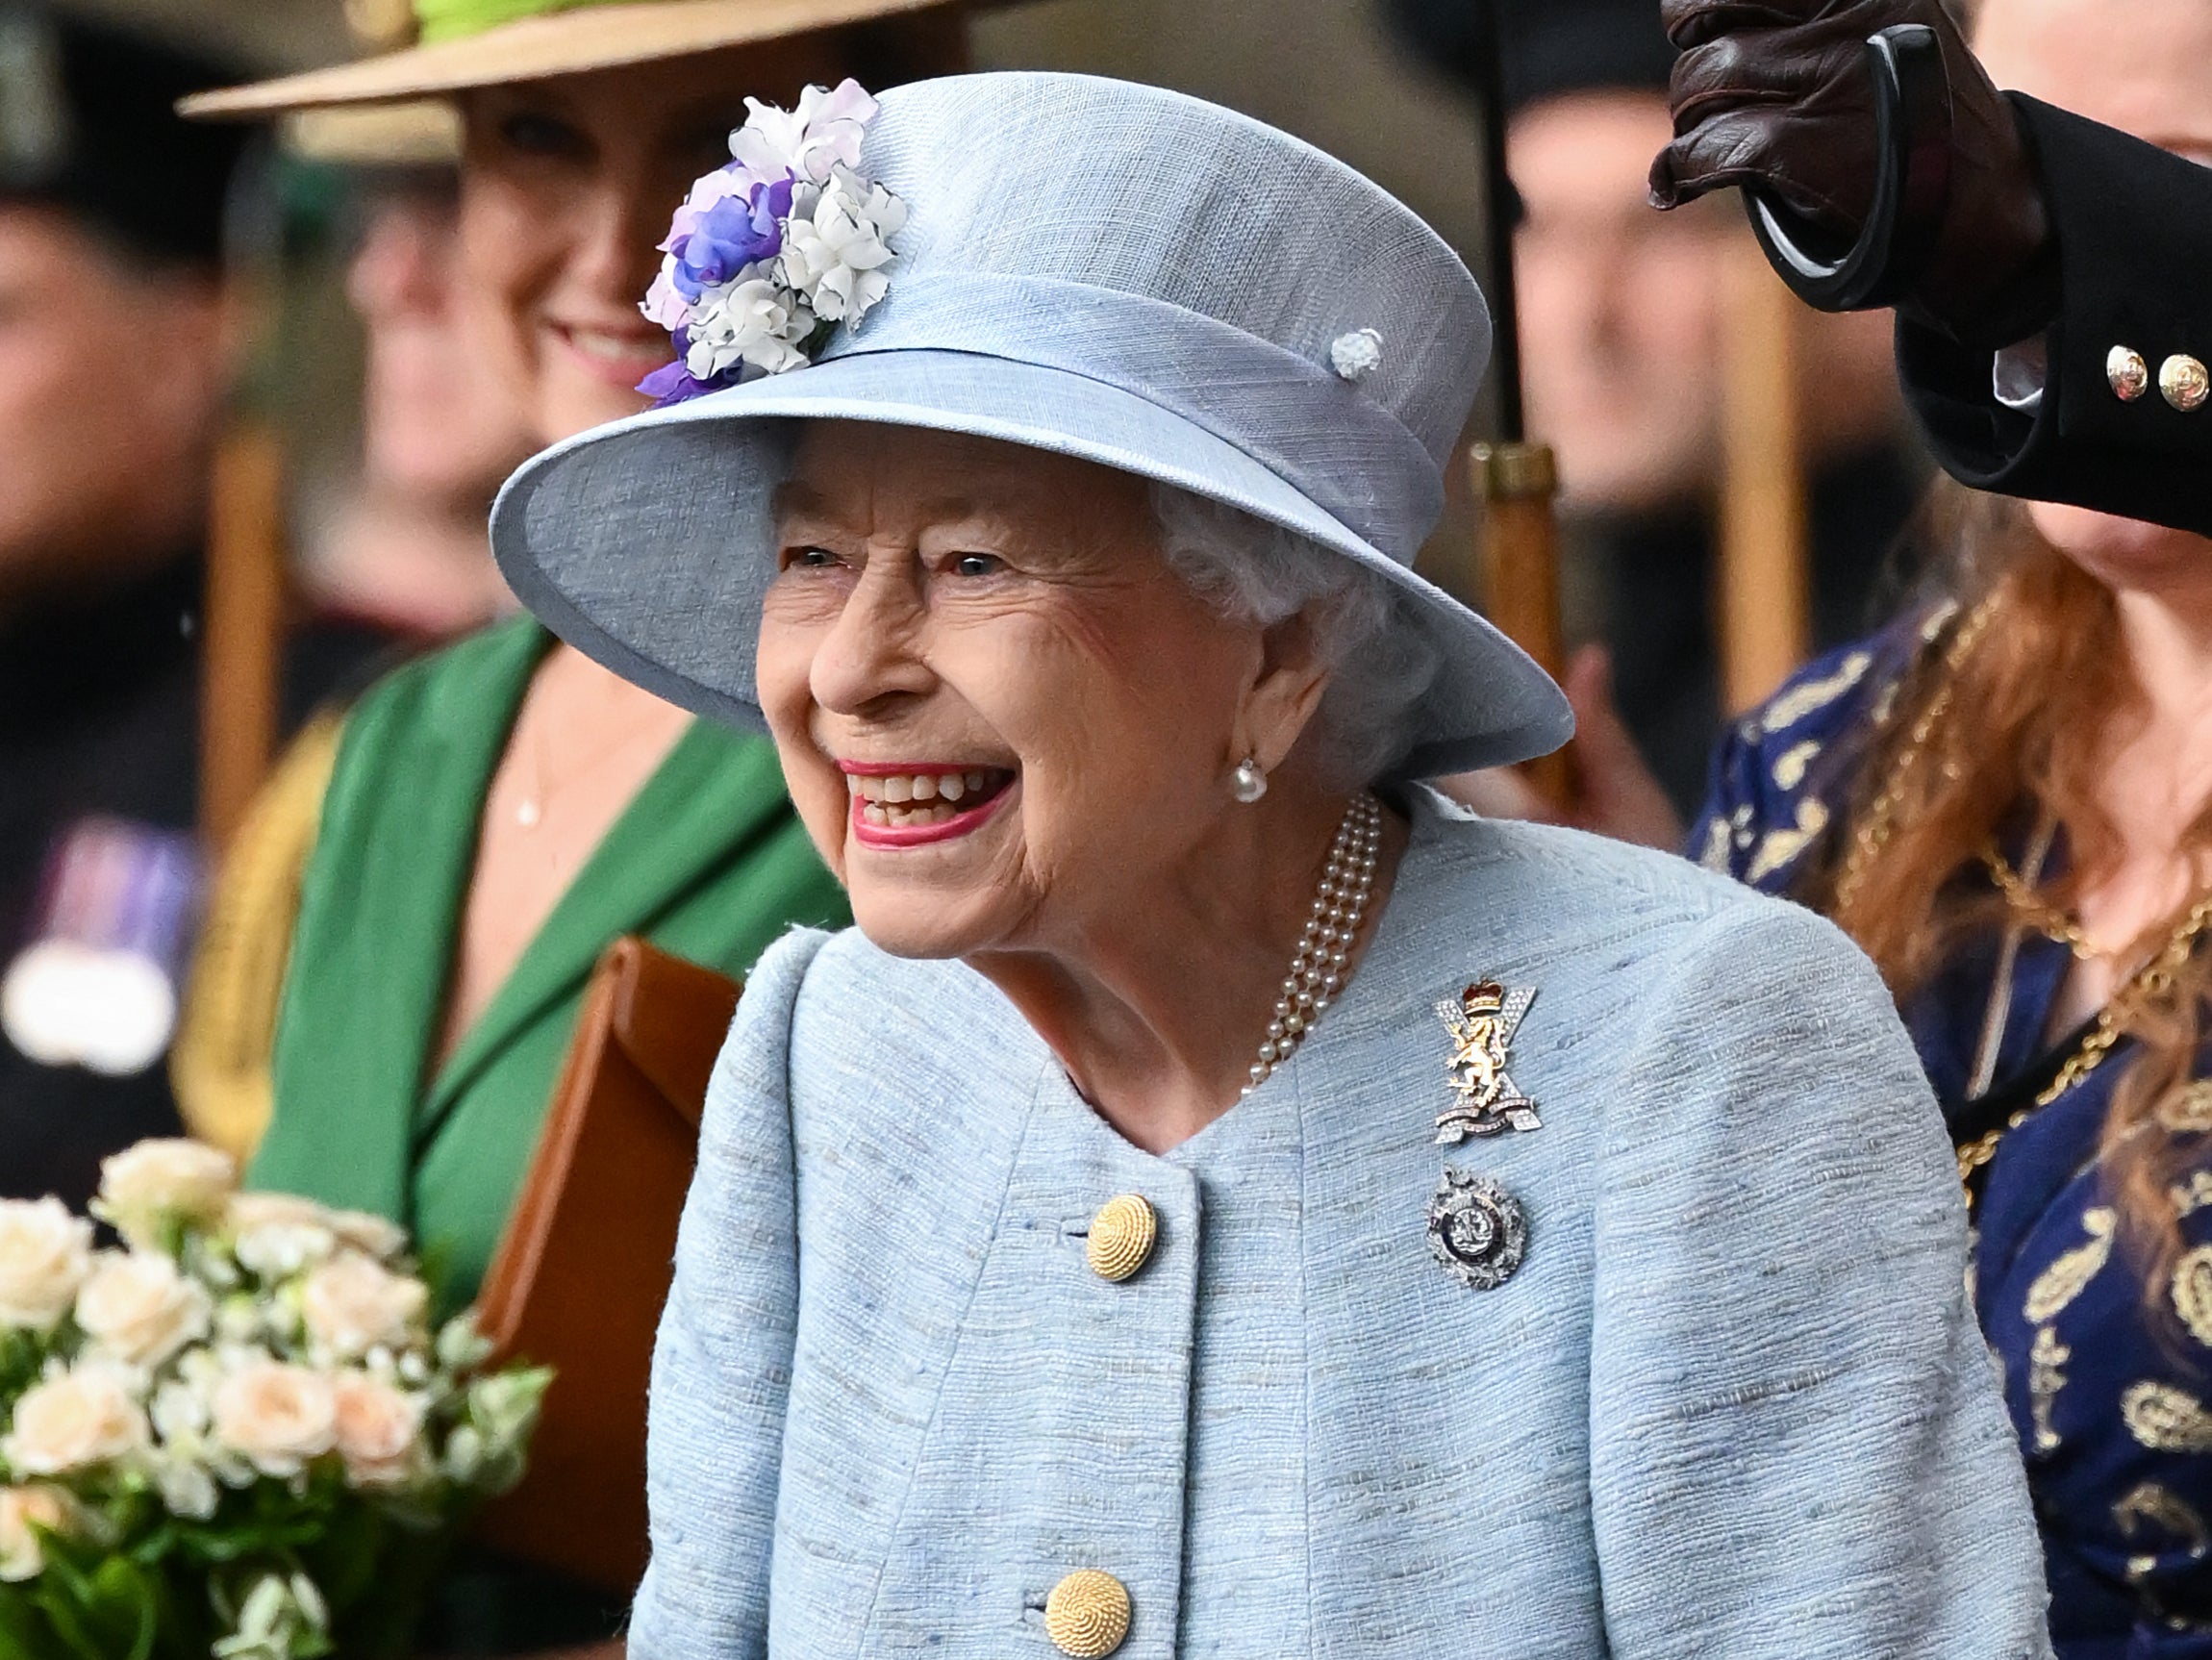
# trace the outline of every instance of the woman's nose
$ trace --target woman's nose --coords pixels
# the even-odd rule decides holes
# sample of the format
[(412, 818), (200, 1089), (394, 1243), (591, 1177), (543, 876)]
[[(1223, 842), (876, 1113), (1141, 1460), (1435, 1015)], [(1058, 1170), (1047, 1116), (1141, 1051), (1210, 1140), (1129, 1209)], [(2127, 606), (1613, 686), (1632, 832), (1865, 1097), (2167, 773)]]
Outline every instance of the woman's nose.
[(810, 679), (816, 703), (837, 714), (860, 716), (875, 712), (885, 700), (926, 692), (934, 678), (918, 652), (927, 614), (917, 589), (912, 561), (881, 556), (870, 558), (814, 656)]
[(579, 212), (568, 260), (568, 276), (578, 289), (628, 311), (645, 292), (659, 267), (660, 256), (656, 245), (666, 232), (669, 204), (646, 201), (647, 192), (622, 177), (611, 176), (601, 179)]

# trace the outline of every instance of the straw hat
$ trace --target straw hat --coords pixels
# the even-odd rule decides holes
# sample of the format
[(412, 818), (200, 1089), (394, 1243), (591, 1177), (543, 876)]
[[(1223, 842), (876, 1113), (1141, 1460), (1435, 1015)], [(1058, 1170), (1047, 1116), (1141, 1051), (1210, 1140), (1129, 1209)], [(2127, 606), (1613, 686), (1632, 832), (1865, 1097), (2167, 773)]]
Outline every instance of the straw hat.
[(440, 96), (478, 87), (543, 79), (774, 40), (808, 33), (944, 9), (958, 0), (413, 0), (418, 44), (358, 62), (252, 85), (197, 94), (182, 101), (181, 112), (194, 117), (245, 117), (337, 106)]
[[(844, 189), (879, 188), (865, 211), (895, 226), (864, 322), (839, 324), (802, 364), (594, 430), (542, 453), (509, 481), (492, 514), (493, 551), (514, 591), (557, 634), (617, 673), (694, 712), (758, 726), (754, 660), (764, 594), (774, 570), (772, 499), (799, 419), (873, 421), (972, 435), (1083, 459), (1190, 490), (1296, 533), (1378, 575), (1399, 593), (1399, 626), (1426, 641), (1436, 673), (1411, 713), (1404, 775), (1427, 776), (1532, 758), (1565, 742), (1573, 723), (1565, 698), (1537, 666), (1486, 621), (1413, 572), (1414, 559), (1444, 505), (1444, 480), (1489, 353), (1490, 318), (1474, 279), (1429, 226), (1364, 176), (1295, 138), (1224, 109), (1160, 88), (1067, 74), (992, 73), (921, 82), (885, 91)], [(692, 242), (735, 233), (700, 224)]]

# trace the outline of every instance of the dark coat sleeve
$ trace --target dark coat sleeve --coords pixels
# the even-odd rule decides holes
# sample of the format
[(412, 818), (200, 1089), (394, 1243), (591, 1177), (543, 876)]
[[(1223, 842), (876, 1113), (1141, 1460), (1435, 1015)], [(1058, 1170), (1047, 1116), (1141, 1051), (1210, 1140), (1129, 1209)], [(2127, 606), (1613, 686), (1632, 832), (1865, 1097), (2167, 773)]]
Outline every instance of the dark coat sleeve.
[[(2174, 408), (2156, 390), (2160, 365), (2177, 355), (2212, 361), (2212, 170), (2107, 128), (2014, 93), (2035, 145), (2050, 206), (2060, 266), (2061, 314), (2048, 333), (2049, 371), (2041, 409), (2031, 415), (2009, 410), (1993, 396), (1991, 353), (1962, 347), (1935, 329), (1899, 317), (1897, 353), (1906, 391), (1942, 465), (1965, 485), (2003, 493), (2071, 503), (2212, 535), (2212, 402), (2190, 414)], [(2121, 400), (2107, 381), (2106, 359), (2116, 345), (2138, 351), (2150, 368), (2152, 389), (2132, 403)]]

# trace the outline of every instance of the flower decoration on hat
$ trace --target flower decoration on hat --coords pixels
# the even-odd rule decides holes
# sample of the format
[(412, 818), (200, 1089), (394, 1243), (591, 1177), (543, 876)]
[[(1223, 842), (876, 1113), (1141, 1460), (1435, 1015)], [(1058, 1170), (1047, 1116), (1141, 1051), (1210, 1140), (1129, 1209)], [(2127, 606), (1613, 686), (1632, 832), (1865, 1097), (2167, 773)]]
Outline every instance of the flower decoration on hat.
[(810, 87), (791, 113), (748, 98), (749, 119), (729, 138), (733, 161), (695, 182), (661, 247), (665, 263), (641, 310), (673, 336), (678, 360), (640, 384), (663, 408), (742, 382), (805, 366), (840, 324), (855, 325), (888, 292), (894, 239), (906, 223), (907, 208), (897, 196), (858, 173), (862, 139), (879, 105), (850, 78), (831, 91)]

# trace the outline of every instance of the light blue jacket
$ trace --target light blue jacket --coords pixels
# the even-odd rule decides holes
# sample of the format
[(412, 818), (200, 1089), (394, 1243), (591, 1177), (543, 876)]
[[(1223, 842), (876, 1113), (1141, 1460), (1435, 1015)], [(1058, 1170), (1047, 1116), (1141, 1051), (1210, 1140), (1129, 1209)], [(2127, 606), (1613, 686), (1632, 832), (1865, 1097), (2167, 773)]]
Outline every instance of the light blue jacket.
[[(634, 1660), (893, 1656), (1053, 1660), (1041, 1611), (1053, 1584), (1077, 1567), (1117, 1575), (1135, 1608), (1122, 1657), (1396, 1657), (2019, 1660), (2047, 1655), (2039, 1547), (2018, 1461), (1964, 1291), (1965, 1219), (1948, 1144), (1912, 1050), (1870, 965), (1823, 921), (1672, 860), (1557, 830), (1453, 819), (1423, 793), (1397, 885), (1356, 982), (1292, 1062), (1233, 1111), (1166, 1158), (1125, 1144), (1078, 1098), (1044, 1045), (993, 989), (963, 965), (894, 961), (853, 933), (791, 935), (757, 968), (716, 1077), (655, 1369), (649, 1467), (655, 1551), (630, 1636)], [(1450, 1041), (1433, 1005), (1482, 976), (1538, 989), (1509, 1069), (1542, 1113), (1541, 1129), (1438, 1146)], [(1431, 1255), (1425, 1215), (1445, 1166), (1501, 1182), (1529, 1217), (1525, 1264), (1497, 1290), (1467, 1288)], [(1123, 1192), (1146, 1196), (1162, 1220), (1150, 1265), (1121, 1285), (1089, 1270), (1083, 1236), (1097, 1206)]]

